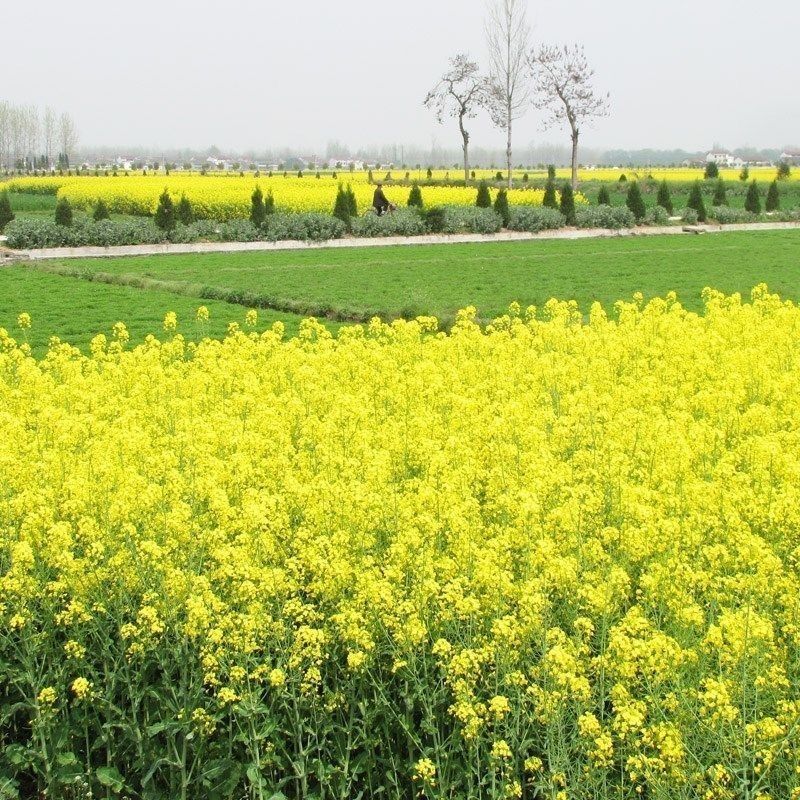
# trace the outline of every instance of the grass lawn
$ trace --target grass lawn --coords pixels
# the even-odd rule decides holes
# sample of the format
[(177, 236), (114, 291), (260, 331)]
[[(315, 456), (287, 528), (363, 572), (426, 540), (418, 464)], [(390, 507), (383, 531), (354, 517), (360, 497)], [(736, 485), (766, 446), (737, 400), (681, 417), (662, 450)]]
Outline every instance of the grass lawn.
[(595, 299), (610, 309), (615, 301), (640, 291), (648, 298), (674, 290), (689, 309), (701, 310), (701, 290), (707, 286), (748, 296), (753, 285), (763, 282), (788, 299), (800, 300), (800, 230), (770, 232), (575, 240), (562, 240), (451, 245), (154, 256), (43, 262), (41, 268), (95, 275), (102, 272), (119, 281), (153, 279), (157, 286), (189, 294), (239, 299), (245, 304), (347, 319), (363, 319), (375, 314), (388, 318), (432, 313), (447, 322), (461, 306), (476, 305), (483, 320), (500, 315), (512, 301), (540, 306), (550, 298), (575, 299), (585, 312)]
[[(244, 329), (245, 308), (224, 302), (205, 300), (159, 291), (145, 291), (130, 287), (104, 284), (44, 273), (23, 266), (0, 268), (0, 327), (5, 327), (19, 342), (27, 339), (16, 323), (17, 315), (24, 311), (31, 315), (33, 323), (26, 336), (36, 355), (42, 355), (46, 349), (49, 337), (54, 335), (85, 350), (94, 335), (101, 332), (110, 337), (112, 326), (118, 321), (124, 321), (131, 335), (131, 344), (139, 343), (150, 333), (163, 337), (162, 319), (169, 310), (178, 314), (178, 331), (188, 339), (197, 339), (203, 336), (222, 337), (230, 321), (238, 322)], [(279, 318), (284, 321), (288, 336), (296, 333), (300, 318), (294, 315), (261, 310), (256, 330), (263, 330)], [(211, 319), (203, 326), (195, 321), (196, 309), (203, 304), (209, 309)]]
[(12, 192), (8, 194), (12, 210), (18, 218), (31, 217), (46, 217), (53, 218), (56, 205), (56, 197), (52, 195), (25, 194)]

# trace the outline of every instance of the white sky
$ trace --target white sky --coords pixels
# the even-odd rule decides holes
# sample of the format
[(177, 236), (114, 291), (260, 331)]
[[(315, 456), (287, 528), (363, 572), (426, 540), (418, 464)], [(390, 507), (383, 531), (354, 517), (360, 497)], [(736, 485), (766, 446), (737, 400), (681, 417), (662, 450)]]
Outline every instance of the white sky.
[[(457, 128), (438, 125), (420, 103), (453, 54), (463, 50), (485, 64), (483, 24), (486, 0), (227, 0), (223, 3), (204, 0), (39, 0), (31, 3), (3, 0), (0, 5), (5, 71), (0, 100), (51, 106), (73, 113), (84, 145), (136, 145), (160, 147), (281, 148), (322, 153), (328, 140), (339, 140), (353, 147), (393, 143), (459, 147)], [(702, 3), (691, 0), (527, 0), (534, 41), (583, 43), (597, 73), (596, 84), (612, 94), (612, 116), (584, 133), (583, 145), (592, 147), (703, 149), (712, 145), (774, 147), (800, 143), (800, 0), (708, 0)], [(542, 132), (536, 110), (518, 123), (516, 143), (562, 141), (559, 131)], [(502, 147), (502, 136), (483, 118), (472, 122), (474, 146)]]

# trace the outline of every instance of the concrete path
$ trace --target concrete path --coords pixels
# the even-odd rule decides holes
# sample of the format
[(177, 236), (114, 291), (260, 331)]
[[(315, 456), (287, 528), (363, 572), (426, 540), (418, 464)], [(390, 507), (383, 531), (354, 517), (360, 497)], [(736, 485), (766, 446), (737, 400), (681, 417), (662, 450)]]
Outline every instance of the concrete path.
[(0, 244), (0, 260), (33, 260), (178, 254), (260, 251), (308, 250), (330, 248), (354, 248), (469, 243), (478, 243), (544, 240), (573, 240), (591, 238), (631, 237), (748, 231), (762, 231), (800, 229), (799, 222), (745, 223), (744, 224), (647, 227), (617, 230), (601, 229), (562, 229), (530, 233), (506, 231), (494, 234), (429, 235), (409, 237), (348, 238), (319, 242), (291, 241), (263, 242), (209, 242), (185, 244), (168, 244), (103, 247), (50, 248), (23, 250), (3, 250)]

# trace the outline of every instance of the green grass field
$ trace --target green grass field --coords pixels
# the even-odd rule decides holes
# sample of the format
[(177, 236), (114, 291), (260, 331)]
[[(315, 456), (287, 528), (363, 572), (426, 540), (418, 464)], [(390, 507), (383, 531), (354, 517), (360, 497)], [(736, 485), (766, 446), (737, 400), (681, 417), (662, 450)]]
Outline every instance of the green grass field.
[(21, 217), (33, 216), (42, 217), (53, 217), (56, 205), (56, 197), (52, 195), (48, 195), (19, 193), (11, 192), (9, 198), (11, 207), (16, 216)]
[(709, 285), (727, 292), (748, 292), (754, 283), (765, 281), (775, 290), (791, 298), (800, 295), (800, 231), (733, 233), (699, 236), (671, 236), (467, 244), (189, 255), (53, 261), (49, 267), (92, 275), (104, 273), (119, 281), (147, 278), (195, 295), (248, 296), (248, 303), (333, 317), (363, 319), (375, 314), (386, 317), (432, 314), (448, 319), (463, 305), (477, 305), (481, 317), (488, 319), (504, 312), (510, 302), (541, 305), (551, 297), (575, 299), (585, 311), (594, 299), (610, 307), (614, 301), (641, 290), (647, 298), (674, 290), (688, 307), (699, 311), (701, 289)]
[[(217, 301), (202, 300), (161, 291), (145, 291), (125, 286), (108, 285), (49, 274), (24, 267), (0, 268), (0, 325), (19, 341), (28, 341), (37, 355), (42, 355), (52, 335), (86, 350), (93, 335), (102, 332), (109, 336), (116, 321), (126, 322), (133, 343), (141, 342), (148, 334), (163, 335), (163, 318), (168, 311), (175, 311), (179, 318), (178, 331), (188, 339), (195, 340), (204, 336), (223, 337), (229, 322), (238, 322), (243, 328), (246, 309), (241, 306)], [(288, 335), (295, 335), (300, 320), (298, 316), (260, 311), (257, 330), (262, 330), (278, 319), (284, 320)], [(34, 321), (31, 329), (24, 333), (17, 327), (16, 320), (21, 311), (29, 313)], [(197, 308), (204, 304), (210, 311), (209, 321), (203, 325), (195, 321)]]
[(212, 311), (208, 335), (221, 336), (229, 320), (243, 321), (245, 307), (262, 307), (259, 327), (283, 318), (290, 334), (296, 330), (300, 313), (344, 321), (435, 314), (447, 325), (461, 306), (476, 305), (481, 319), (488, 320), (504, 312), (512, 301), (541, 307), (549, 298), (575, 299), (584, 312), (597, 299), (610, 311), (615, 301), (641, 291), (647, 299), (674, 290), (687, 308), (700, 311), (702, 289), (707, 286), (748, 296), (753, 285), (764, 282), (787, 299), (800, 300), (800, 230), (751, 233), (469, 244), (160, 256), (52, 261), (0, 270), (0, 324), (14, 331), (17, 313), (27, 311), (35, 318), (30, 340), (40, 349), (52, 333), (84, 347), (95, 332), (108, 331), (118, 319), (127, 322), (136, 341), (150, 332), (159, 333), (165, 312), (177, 311), (185, 336), (196, 336), (195, 309), (203, 303)]

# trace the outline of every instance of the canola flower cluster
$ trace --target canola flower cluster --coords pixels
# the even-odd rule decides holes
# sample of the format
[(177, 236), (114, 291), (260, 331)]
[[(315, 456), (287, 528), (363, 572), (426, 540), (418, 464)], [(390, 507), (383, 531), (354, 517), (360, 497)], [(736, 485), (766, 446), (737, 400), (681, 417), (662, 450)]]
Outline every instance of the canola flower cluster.
[[(197, 217), (222, 221), (248, 217), (251, 209), (251, 196), (256, 186), (260, 186), (263, 194), (272, 193), (277, 211), (332, 213), (340, 180), (329, 175), (299, 177), (295, 174), (256, 178), (253, 174), (228, 176), (210, 175), (137, 175), (126, 176), (36, 177), (14, 179), (6, 185), (11, 192), (53, 193), (66, 198), (75, 209), (91, 210), (101, 198), (112, 213), (144, 216), (154, 214), (159, 197), (166, 187), (176, 203), (184, 195), (188, 198)], [(422, 190), (426, 206), (470, 206), (475, 204), (477, 189), (473, 186), (425, 186)], [(366, 174), (349, 175), (342, 172), (342, 180), (351, 186), (355, 195), (359, 214), (371, 209), (375, 187), (368, 182)], [(545, 194), (541, 189), (517, 188), (509, 192), (509, 204), (541, 206)], [(385, 193), (390, 201), (399, 206), (406, 205), (409, 193), (408, 186), (386, 186)], [(498, 191), (491, 188), (490, 193), (493, 199)]]
[(23, 341), (32, 319), (20, 317), (19, 342), (0, 330), (0, 774), (5, 797), (65, 796), (74, 783), (149, 798), (371, 798), (612, 800), (798, 800), (800, 780), (800, 308), (758, 286), (749, 302), (706, 289), (704, 314), (687, 313), (674, 297), (618, 303), (610, 316), (596, 304), (585, 319), (575, 303), (550, 301), (541, 309), (517, 307), (482, 330), (466, 308), (448, 334), (431, 318), (344, 327), (335, 337), (312, 319), (287, 341), (280, 323), (260, 331), (256, 314), (221, 341), (186, 342), (168, 315), (164, 334), (130, 350), (124, 325), (94, 339), (89, 357), (56, 340), (38, 362)]

